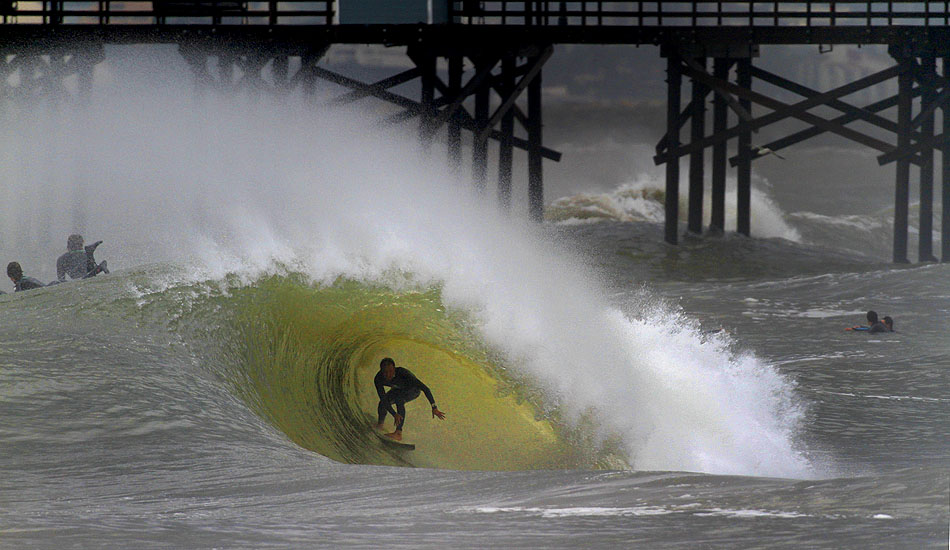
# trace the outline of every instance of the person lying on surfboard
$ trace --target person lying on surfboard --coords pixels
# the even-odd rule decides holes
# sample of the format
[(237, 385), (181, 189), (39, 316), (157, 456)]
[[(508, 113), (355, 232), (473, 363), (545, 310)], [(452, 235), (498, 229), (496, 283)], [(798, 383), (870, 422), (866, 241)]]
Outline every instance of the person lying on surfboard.
[[(380, 369), (374, 379), (374, 384), (380, 399), (378, 407), (378, 421), (375, 429), (382, 429), (387, 413), (392, 414), (395, 421), (395, 431), (384, 435), (396, 441), (402, 441), (402, 430), (405, 419), (405, 403), (414, 400), (419, 396), (420, 392), (424, 393), (431, 406), (432, 417), (444, 420), (445, 414), (438, 409), (431, 391), (427, 386), (414, 376), (412, 372), (405, 368), (396, 366), (392, 358), (387, 357), (381, 360)], [(387, 386), (392, 388), (388, 391), (384, 390)]]
[(867, 312), (866, 317), (869, 324), (868, 326), (857, 326), (846, 328), (845, 331), (853, 331), (875, 333), (889, 332), (893, 330), (879, 320), (878, 315), (874, 310)]

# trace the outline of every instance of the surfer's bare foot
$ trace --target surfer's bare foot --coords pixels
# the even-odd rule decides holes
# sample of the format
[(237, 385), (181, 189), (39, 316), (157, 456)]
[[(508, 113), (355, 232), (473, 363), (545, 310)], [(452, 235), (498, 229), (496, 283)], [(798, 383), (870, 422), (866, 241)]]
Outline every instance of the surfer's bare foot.
[(381, 423), (377, 424), (375, 426), (376, 431), (377, 430), (382, 430), (384, 427), (385, 426)]
[(391, 433), (385, 434), (387, 438), (388, 437), (392, 439), (397, 441), (401, 441), (402, 439), (401, 431), (398, 431), (398, 430)]

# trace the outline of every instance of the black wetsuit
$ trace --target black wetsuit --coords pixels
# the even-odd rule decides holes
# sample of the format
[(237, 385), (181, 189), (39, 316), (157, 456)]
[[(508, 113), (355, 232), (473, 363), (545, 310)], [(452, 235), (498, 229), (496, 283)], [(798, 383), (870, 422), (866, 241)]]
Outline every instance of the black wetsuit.
[(71, 279), (81, 279), (94, 276), (101, 271), (98, 266), (94, 258), (94, 254), (96, 247), (103, 241), (99, 241), (85, 247), (84, 250), (72, 250), (65, 253), (57, 259), (57, 279), (61, 282), (65, 281), (68, 274)]
[[(378, 424), (382, 424), (385, 419), (387, 412), (395, 417), (397, 413), (401, 419), (396, 426), (395, 430), (401, 430), (405, 419), (405, 403), (413, 400), (419, 396), (420, 392), (424, 393), (430, 404), (435, 407), (434, 398), (429, 388), (417, 378), (407, 369), (400, 367), (396, 367), (394, 377), (387, 382), (382, 371), (378, 372), (374, 379), (374, 384), (380, 399), (378, 407)], [(385, 391), (385, 386), (392, 387), (389, 391)], [(395, 410), (392, 409), (395, 403)]]
[(879, 321), (869, 326), (860, 326), (852, 327), (850, 330), (857, 332), (882, 333), (883, 332), (893, 332), (893, 330), (889, 329), (886, 325)]
[(95, 263), (89, 257), (84, 250), (73, 250), (65, 253), (58, 258), (56, 266), (57, 270), (57, 279), (60, 281), (65, 281), (68, 274), (71, 279), (80, 279), (85, 277), (85, 275), (95, 268)]
[(20, 280), (15, 282), (15, 292), (30, 290), (43, 287), (45, 285), (35, 278), (23, 276)]

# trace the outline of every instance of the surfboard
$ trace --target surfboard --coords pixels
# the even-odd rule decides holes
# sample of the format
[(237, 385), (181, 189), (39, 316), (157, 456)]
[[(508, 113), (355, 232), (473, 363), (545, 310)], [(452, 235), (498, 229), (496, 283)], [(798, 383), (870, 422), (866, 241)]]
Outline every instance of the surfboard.
[(413, 444), (394, 440), (381, 433), (376, 433), (377, 437), (385, 444), (397, 448), (404, 450), (415, 450), (415, 445)]

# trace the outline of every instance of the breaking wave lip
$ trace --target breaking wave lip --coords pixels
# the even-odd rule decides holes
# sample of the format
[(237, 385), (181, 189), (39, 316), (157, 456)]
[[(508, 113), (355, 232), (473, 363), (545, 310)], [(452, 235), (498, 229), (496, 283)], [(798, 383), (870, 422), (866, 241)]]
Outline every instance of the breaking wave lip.
[[(614, 221), (626, 222), (639, 221), (662, 223), (665, 216), (665, 184), (656, 176), (643, 174), (607, 193), (583, 193), (557, 199), (549, 205), (545, 217), (549, 221), (568, 224)], [(781, 238), (796, 242), (803, 241), (800, 232), (786, 221), (786, 214), (768, 197), (767, 184), (752, 188), (752, 231), (755, 235), (767, 238)], [(737, 213), (737, 197), (734, 185), (730, 185), (726, 197), (726, 225), (734, 227)], [(703, 225), (708, 226), (711, 216), (711, 195), (708, 191), (704, 199)], [(680, 195), (680, 221), (685, 221), (688, 210), (688, 196)]]

